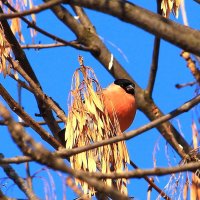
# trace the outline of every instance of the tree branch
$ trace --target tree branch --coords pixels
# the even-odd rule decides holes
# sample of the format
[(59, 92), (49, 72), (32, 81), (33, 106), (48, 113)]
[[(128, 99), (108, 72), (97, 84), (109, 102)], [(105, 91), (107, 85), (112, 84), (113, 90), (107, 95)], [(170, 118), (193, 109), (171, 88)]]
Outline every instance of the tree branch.
[(197, 3), (200, 4), (200, 0), (193, 0)]
[[(154, 44), (153, 51), (151, 67), (150, 72), (148, 83), (148, 85), (146, 91), (149, 95), (151, 98), (152, 96), (152, 94), (155, 82), (157, 71), (158, 66), (158, 62), (160, 46), (160, 38), (156, 36), (155, 36), (154, 40)], [(160, 16), (162, 14), (161, 5), (161, 0), (157, 0), (157, 12)]]
[(66, 0), (65, 3), (72, 5), (76, 5), (81, 6), (98, 11), (109, 14), (116, 17), (125, 22), (133, 24), (145, 30), (146, 31), (151, 33), (187, 51), (195, 54), (200, 56), (200, 32), (192, 29), (188, 27), (178, 24), (170, 20), (158, 15), (153, 13), (134, 4), (127, 1), (115, 0), (108, 0), (110, 1), (104, 0)]
[(157, 72), (158, 64), (159, 51), (160, 47), (160, 38), (156, 37), (155, 36), (154, 42), (154, 46), (152, 60), (150, 72), (148, 83), (148, 85), (146, 91), (150, 96), (151, 98), (153, 90), (155, 82)]
[[(150, 186), (154, 188), (159, 194), (161, 196), (165, 199), (167, 200), (171, 200), (171, 198), (163, 191), (149, 178), (147, 177), (149, 176), (144, 176), (143, 178), (148, 182)], [(138, 169), (138, 166), (134, 163), (131, 161), (130, 162), (131, 166), (132, 166), (136, 169)]]
[[(26, 127), (30, 127), (30, 125), (25, 122), (21, 121), (23, 122), (17, 122), (19, 123), (23, 126)], [(37, 121), (37, 124), (41, 125), (45, 125), (48, 124), (44, 121)], [(6, 126), (5, 122), (2, 120), (0, 120), (0, 125), (2, 125)], [(57, 123), (65, 123), (61, 120), (56, 120)]]
[(21, 45), (21, 48), (24, 49), (37, 49), (35, 50), (42, 49), (52, 48), (59, 47), (65, 47), (68, 45), (61, 43), (56, 43), (54, 44), (31, 44)]
[[(15, 13), (3, 14), (1, 12), (0, 16), (0, 20), (10, 19), (24, 16), (32, 14), (35, 14), (50, 8), (53, 6), (58, 5), (56, 4), (60, 4), (65, 0), (50, 0), (49, 2), (33, 7), (32, 9), (26, 10), (19, 12)], [(5, 4), (7, 3), (6, 0), (0, 0)]]
[(0, 157), (0, 165), (5, 164), (18, 164), (27, 162), (32, 161), (33, 161), (31, 157), (27, 156), (15, 156), (17, 157), (8, 158), (4, 158)]
[(26, 181), (28, 186), (32, 191), (33, 186), (32, 179), (30, 172), (30, 167), (29, 162), (27, 162), (25, 163), (26, 173)]
[(9, 76), (13, 79), (22, 87), (33, 93), (32, 89), (27, 83), (23, 81), (18, 78), (16, 78), (13, 74), (9, 74)]
[[(20, 17), (28, 26), (28, 27), (32, 28), (38, 32), (39, 32), (44, 35), (56, 41), (56, 42), (60, 42), (61, 43), (65, 46), (70, 46), (77, 49), (85, 51), (89, 51), (91, 49), (87, 49), (89, 48), (83, 46), (76, 41), (73, 41), (69, 42), (61, 38), (50, 33), (39, 27), (34, 23), (29, 21), (29, 20), (24, 17)], [(13, 8), (7, 1), (3, 3), (11, 10), (11, 11), (19, 13), (15, 8)], [(26, 46), (25, 44), (24, 46)]]
[(67, 118), (65, 115), (64, 111), (59, 107), (55, 103), (54, 101), (45, 94), (43, 92), (38, 86), (31, 78), (22, 68), (19, 63), (13, 60), (11, 60), (10, 63), (11, 63), (13, 68), (27, 81), (32, 88), (32, 90), (37, 97), (38, 98), (43, 102), (43, 107), (45, 103), (47, 106), (48, 104), (48, 109), (53, 109), (59, 118), (63, 120), (63, 122), (66, 122)]
[[(24, 52), (21, 48), (18, 42), (13, 34), (7, 21), (6, 20), (2, 20), (1, 23), (2, 27), (3, 27), (6, 39), (11, 45), (12, 50), (16, 60), (20, 63), (19, 64), (28, 75), (37, 87), (41, 89), (43, 87), (41, 87), (39, 82)], [(37, 101), (39, 109), (43, 117), (47, 123), (50, 129), (56, 138), (57, 135), (56, 134), (60, 129), (60, 128), (57, 123), (56, 123), (53, 115), (51, 110), (43, 103), (43, 100), (37, 98), (37, 95), (35, 95), (35, 97)], [(3, 12), (1, 8), (0, 9), (0, 13), (2, 13)]]
[(72, 7), (74, 11), (77, 15), (79, 18), (80, 23), (86, 28), (90, 30), (92, 33), (96, 34), (96, 31), (93, 25), (88, 17), (84, 11), (82, 7), (81, 9), (81, 7), (72, 5)]
[[(24, 192), (29, 199), (35, 200), (39, 200), (39, 198), (35, 195), (31, 189), (32, 188), (27, 187), (26, 183), (24, 181), (21, 177), (19, 177), (15, 170), (9, 165), (7, 164), (1, 164), (1, 166), (6, 174), (7, 174), (8, 177), (13, 180), (15, 184), (19, 187), (20, 190)], [(1, 154), (0, 157), (1, 160), (3, 158), (3, 154)]]
[(29, 116), (9, 94), (4, 87), (0, 84), (0, 94), (10, 107), (14, 112), (28, 124), (29, 124), (29, 126), (39, 134), (43, 140), (47, 142), (51, 145), (56, 149), (57, 149), (62, 146), (61, 145), (56, 139), (47, 132), (36, 122)]
[(197, 81), (192, 81), (194, 82), (190, 82), (181, 84), (177, 84), (174, 86), (178, 89), (180, 89), (184, 87), (190, 86), (190, 87), (195, 85), (196, 83), (197, 85)]
[(169, 174), (178, 173), (188, 171), (194, 171), (199, 169), (200, 167), (200, 162), (191, 162), (191, 163), (180, 165), (174, 167), (160, 168), (148, 169), (144, 170), (140, 169), (136, 169), (132, 171), (115, 173), (109, 173), (105, 174), (101, 173), (91, 173), (91, 176), (101, 179), (108, 178), (112, 179), (121, 178), (127, 178), (125, 179), (132, 178), (141, 178), (145, 176), (153, 176), (153, 175), (157, 176), (161, 176)]
[(0, 199), (3, 200), (11, 200), (11, 199), (4, 195), (2, 191), (1, 192), (1, 187), (0, 190)]

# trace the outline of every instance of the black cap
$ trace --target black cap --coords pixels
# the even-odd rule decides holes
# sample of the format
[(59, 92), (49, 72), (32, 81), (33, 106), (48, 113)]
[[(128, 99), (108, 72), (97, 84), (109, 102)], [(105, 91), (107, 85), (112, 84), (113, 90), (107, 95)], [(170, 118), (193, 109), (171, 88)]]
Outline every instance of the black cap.
[(134, 95), (135, 93), (135, 84), (129, 80), (127, 79), (116, 79), (114, 82), (115, 84), (120, 86), (128, 93)]

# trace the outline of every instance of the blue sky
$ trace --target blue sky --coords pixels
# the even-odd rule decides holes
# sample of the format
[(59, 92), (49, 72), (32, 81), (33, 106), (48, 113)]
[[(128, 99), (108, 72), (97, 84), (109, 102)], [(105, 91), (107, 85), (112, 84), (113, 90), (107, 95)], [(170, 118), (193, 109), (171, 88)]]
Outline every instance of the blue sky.
[[(124, 23), (113, 17), (93, 11), (86, 10), (98, 33), (110, 50), (122, 65), (143, 89), (147, 86), (152, 54), (154, 36), (134, 26)], [(80, 51), (67, 47), (59, 47), (61, 48), (38, 50), (25, 50), (26, 54), (46, 94), (51, 97), (67, 112), (67, 98), (70, 87), (72, 75), (74, 71), (78, 66), (77, 56), (81, 54), (84, 58), (85, 64), (93, 68), (102, 87), (105, 87), (114, 80), (103, 67), (88, 53)], [(183, 88), (179, 90), (175, 88), (175, 84), (193, 81), (193, 77), (187, 68), (185, 62), (180, 56), (181, 49), (178, 48), (162, 40), (161, 44), (159, 62), (159, 67), (154, 90), (153, 95), (154, 100), (164, 113), (169, 112), (195, 96), (195, 92), (196, 86)], [(165, 141), (155, 128), (131, 140), (127, 141), (128, 149), (132, 160), (141, 168), (153, 168), (153, 152), (155, 152), (158, 167), (167, 167), (169, 162), (165, 152), (168, 146), (168, 153), (171, 157), (170, 160), (173, 165), (179, 163), (180, 159), (172, 149)], [(74, 36), (67, 28), (62, 25), (50, 11), (45, 11), (37, 15), (37, 25), (42, 27), (52, 33), (68, 40), (73, 40)], [(192, 110), (171, 120), (175, 127), (179, 130), (179, 122), (181, 125), (181, 131), (189, 143), (191, 143), (191, 124), (193, 119), (198, 120), (194, 108)], [(14, 145), (5, 126), (1, 128), (0, 150), (7, 158), (21, 154), (20, 150)], [(186, 0), (186, 10), (190, 26), (196, 29), (200, 29), (200, 14), (200, 6), (193, 1)], [(141, 200), (146, 199), (146, 193), (148, 185), (143, 179), (130, 180), (129, 189), (129, 195)], [(43, 120), (34, 116), (38, 111), (33, 96), (24, 90), (22, 92), (22, 104), (26, 111), (38, 121)], [(44, 196), (44, 189), (49, 187), (42, 185), (46, 182), (50, 183), (50, 177), (47, 170), (38, 173), (38, 178), (33, 181), (35, 182), (34, 189), (43, 200)], [(8, 187), (12, 185), (12, 181), (0, 179), (0, 184), (6, 184), (2, 188), (8, 196), (19, 197), (23, 198), (24, 196), (16, 186)], [(8, 76), (4, 79), (1, 75), (0, 81), (14, 97), (17, 101), (17, 86)], [(149, 122), (149, 120), (138, 110), (135, 120), (129, 130), (135, 129)], [(50, 170), (54, 180), (56, 189), (57, 199), (62, 199), (62, 189), (61, 179), (59, 175)], [(156, 2), (142, 1), (137, 0), (133, 3), (152, 11), (156, 10)], [(163, 188), (169, 180), (169, 176), (160, 177), (154, 181), (159, 187)], [(38, 33), (35, 39), (35, 43), (41, 42), (46, 44), (54, 42)], [(40, 138), (35, 132), (27, 127), (27, 132), (33, 136), (36, 141), (41, 142), (48, 148), (52, 149), (45, 143)], [(22, 177), (25, 177), (24, 166), (12, 165)], [(31, 164), (31, 171), (33, 174), (45, 166), (35, 164)], [(26, 42), (30, 43), (31, 40), (25, 24), (24, 29)], [(177, 20), (172, 14), (169, 18), (182, 24), (181, 12)], [(67, 189), (67, 199), (74, 199), (74, 194)], [(152, 194), (152, 199), (156, 199), (158, 195), (154, 190)], [(0, 168), (0, 178), (6, 176)], [(35, 0), (35, 3), (41, 2)], [(17, 119), (16, 115), (12, 115)], [(61, 127), (65, 126), (61, 123)]]

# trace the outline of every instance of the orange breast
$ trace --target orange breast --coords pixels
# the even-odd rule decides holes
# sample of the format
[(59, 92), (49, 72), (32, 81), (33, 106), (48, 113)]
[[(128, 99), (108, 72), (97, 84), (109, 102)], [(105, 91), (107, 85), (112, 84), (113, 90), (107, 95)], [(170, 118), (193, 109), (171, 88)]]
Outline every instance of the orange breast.
[(120, 127), (122, 132), (129, 128), (129, 127), (132, 123), (135, 116), (136, 110), (136, 105), (134, 96), (130, 94), (126, 93), (126, 91), (119, 86), (115, 85), (110, 85), (107, 89), (103, 91), (104, 101), (105, 106), (109, 114), (109, 116), (112, 122), (113, 122), (113, 109), (114, 109), (116, 114), (119, 121)]

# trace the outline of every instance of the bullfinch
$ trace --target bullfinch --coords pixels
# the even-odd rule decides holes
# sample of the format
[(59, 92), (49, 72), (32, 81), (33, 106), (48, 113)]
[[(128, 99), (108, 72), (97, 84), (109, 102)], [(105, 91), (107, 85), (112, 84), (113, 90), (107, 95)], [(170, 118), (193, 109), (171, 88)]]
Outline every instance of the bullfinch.
[(103, 91), (103, 94), (104, 104), (108, 112), (111, 121), (113, 121), (113, 108), (118, 119), (121, 131), (123, 132), (127, 129), (129, 128), (132, 123), (135, 116), (136, 110), (136, 104), (134, 94), (135, 96), (135, 85), (130, 81), (126, 79), (117, 79)]
[[(113, 82), (115, 83), (110, 84), (107, 88), (103, 89), (103, 97), (104, 105), (108, 112), (110, 118), (113, 123), (113, 111), (114, 111), (118, 119), (121, 131), (123, 132), (127, 129), (129, 128), (132, 123), (135, 116), (136, 111), (135, 90), (135, 84), (130, 81), (126, 79), (117, 79)], [(64, 144), (64, 140), (65, 128), (58, 133), (59, 140), (60, 139), (62, 143), (63, 144)]]

